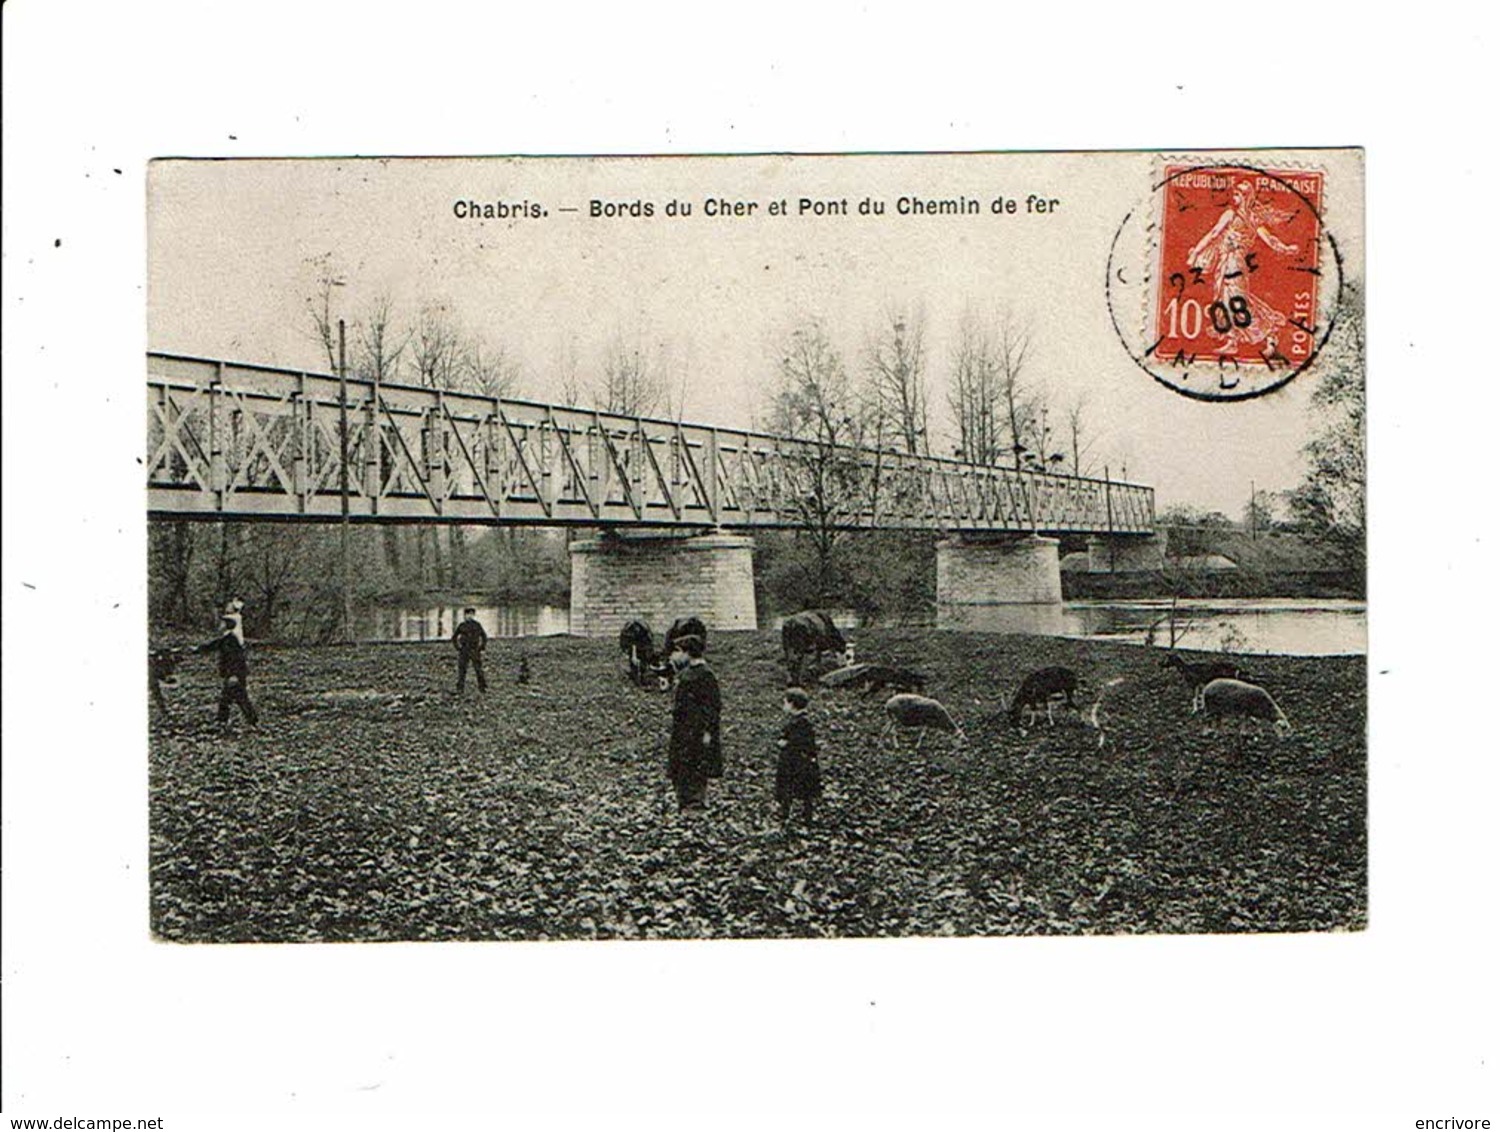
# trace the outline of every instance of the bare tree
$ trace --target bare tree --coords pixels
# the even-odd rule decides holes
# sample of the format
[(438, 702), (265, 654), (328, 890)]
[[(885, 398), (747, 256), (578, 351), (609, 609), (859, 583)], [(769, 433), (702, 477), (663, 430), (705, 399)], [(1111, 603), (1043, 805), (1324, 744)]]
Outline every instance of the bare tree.
[(788, 505), (796, 512), (800, 527), (812, 540), (816, 557), (816, 585), (820, 601), (833, 600), (835, 575), (834, 552), (844, 533), (865, 502), (865, 478), (857, 454), (850, 449), (863, 443), (867, 421), (860, 400), (842, 361), (820, 321), (808, 319), (792, 330), (781, 351), (767, 415), (773, 432), (806, 442), (792, 462), (797, 469), (796, 486)]
[(868, 393), (872, 401), (874, 425), (883, 443), (896, 442), (910, 455), (930, 452), (928, 433), (928, 394), (925, 376), (925, 318), (919, 307), (910, 312), (893, 309), (886, 313), (878, 330), (869, 337), (866, 346), (866, 368), (868, 376)]
[(971, 307), (962, 315), (950, 358), (951, 376), (949, 391), (949, 405), (958, 429), (958, 456), (972, 463), (986, 465), (997, 462), (1000, 452), (996, 413), (996, 368), (990, 330)]
[(313, 338), (318, 344), (325, 358), (330, 372), (336, 371), (338, 363), (338, 343), (337, 334), (338, 316), (334, 313), (334, 288), (344, 287), (344, 281), (336, 269), (332, 252), (325, 252), (306, 260), (313, 266), (316, 276), (315, 293), (307, 299), (308, 312), (313, 324)]
[(1089, 431), (1087, 412), (1088, 400), (1086, 395), (1080, 393), (1069, 405), (1066, 411), (1066, 437), (1071, 459), (1070, 470), (1074, 477), (1090, 475), (1094, 464), (1089, 454), (1096, 440)]
[(580, 374), (579, 350), (576, 336), (571, 333), (558, 339), (553, 354), (553, 361), (556, 378), (555, 388), (548, 393), (549, 399), (553, 397), (570, 406), (581, 405), (586, 397)]
[(370, 303), (363, 318), (356, 325), (356, 350), (353, 366), (355, 375), (363, 380), (393, 381), (398, 377), (400, 363), (412, 336), (412, 331), (402, 332), (395, 322), (394, 303), (389, 294), (382, 294)]
[(521, 384), (520, 363), (503, 345), (491, 346), (479, 337), (470, 337), (460, 344), (457, 387), (492, 397), (510, 397), (517, 393)]
[(633, 344), (627, 343), (623, 334), (617, 333), (606, 349), (603, 372), (594, 392), (595, 406), (602, 411), (629, 416), (653, 415), (660, 410), (666, 394), (665, 382), (659, 368), (639, 335)]
[(1020, 470), (1025, 454), (1036, 450), (1026, 442), (1028, 438), (1038, 439), (1034, 434), (1042, 404), (1040, 391), (1032, 387), (1026, 376), (1026, 366), (1031, 345), (1030, 329), (1007, 310), (1000, 317), (994, 340), (997, 386), (1002, 424), (1014, 467)]
[(450, 389), (457, 388), (462, 346), (459, 333), (446, 307), (441, 304), (427, 304), (422, 308), (416, 325), (408, 337), (410, 362), (419, 385), (429, 388)]

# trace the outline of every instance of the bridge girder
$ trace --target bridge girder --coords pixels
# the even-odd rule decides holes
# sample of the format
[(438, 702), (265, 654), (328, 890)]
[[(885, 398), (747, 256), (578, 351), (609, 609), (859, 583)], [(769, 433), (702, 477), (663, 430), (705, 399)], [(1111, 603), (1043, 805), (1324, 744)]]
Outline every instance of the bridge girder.
[(157, 353), (148, 354), (148, 511), (152, 516), (197, 519), (340, 520), (365, 522), (744, 529), (771, 528), (921, 529), (963, 533), (1150, 534), (1154, 529), (1154, 492), (1149, 486), (973, 465), (943, 458), (834, 446), (757, 433), (441, 390)]

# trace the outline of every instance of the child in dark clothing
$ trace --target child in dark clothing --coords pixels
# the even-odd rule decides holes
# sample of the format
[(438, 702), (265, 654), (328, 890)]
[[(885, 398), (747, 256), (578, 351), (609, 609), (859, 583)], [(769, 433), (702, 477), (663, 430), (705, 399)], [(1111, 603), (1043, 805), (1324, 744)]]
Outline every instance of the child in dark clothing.
[(194, 649), (195, 653), (217, 652), (219, 673), (223, 682), (218, 708), (218, 721), (222, 726), (228, 723), (231, 704), (237, 704), (252, 727), (258, 725), (258, 715), (248, 696), (248, 665), (239, 615), (226, 613), (221, 620), (223, 630), (220, 636)]
[(813, 819), (814, 804), (822, 789), (815, 736), (807, 714), (809, 696), (801, 688), (790, 688), (785, 693), (783, 707), (787, 716), (777, 743), (779, 750), (775, 789), (775, 794), (780, 810), (780, 819), (784, 826), (789, 818), (793, 801), (800, 801), (802, 821), (810, 824)]
[(468, 666), (473, 665), (479, 689), (482, 693), (487, 687), (482, 664), (482, 653), (487, 642), (487, 635), (475, 617), (475, 608), (466, 608), (463, 612), (463, 621), (456, 627), (453, 637), (453, 643), (459, 654), (457, 692), (463, 692)]

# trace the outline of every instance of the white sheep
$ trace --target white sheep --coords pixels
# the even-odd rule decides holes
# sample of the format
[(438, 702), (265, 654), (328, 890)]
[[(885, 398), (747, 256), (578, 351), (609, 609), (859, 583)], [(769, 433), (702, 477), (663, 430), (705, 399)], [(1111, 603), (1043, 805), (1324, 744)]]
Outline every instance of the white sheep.
[(1211, 681), (1204, 686), (1201, 695), (1204, 710), (1208, 716), (1236, 716), (1271, 721), (1278, 735), (1283, 736), (1291, 733), (1292, 725), (1270, 694), (1262, 687), (1236, 679), (1220, 678)]
[(937, 700), (910, 693), (900, 693), (893, 696), (885, 702), (885, 711), (890, 721), (880, 737), (881, 741), (896, 728), (916, 728), (920, 730), (917, 746), (919, 751), (928, 729), (935, 729), (953, 734), (955, 742), (961, 743), (966, 739), (963, 730), (959, 728), (944, 706)]

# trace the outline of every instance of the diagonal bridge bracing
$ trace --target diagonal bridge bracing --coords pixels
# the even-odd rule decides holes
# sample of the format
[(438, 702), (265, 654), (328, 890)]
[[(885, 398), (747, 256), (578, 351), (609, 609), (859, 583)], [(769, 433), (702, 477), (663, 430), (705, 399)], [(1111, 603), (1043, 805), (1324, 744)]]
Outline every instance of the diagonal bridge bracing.
[(974, 465), (942, 458), (836, 446), (745, 431), (619, 415), (510, 399), (150, 352), (148, 359), (148, 512), (160, 518), (338, 520), (345, 512), (357, 521), (752, 529), (804, 527), (811, 521), (851, 529), (927, 529), (954, 532), (1149, 534), (1154, 530), (1154, 492), (1147, 486)]

